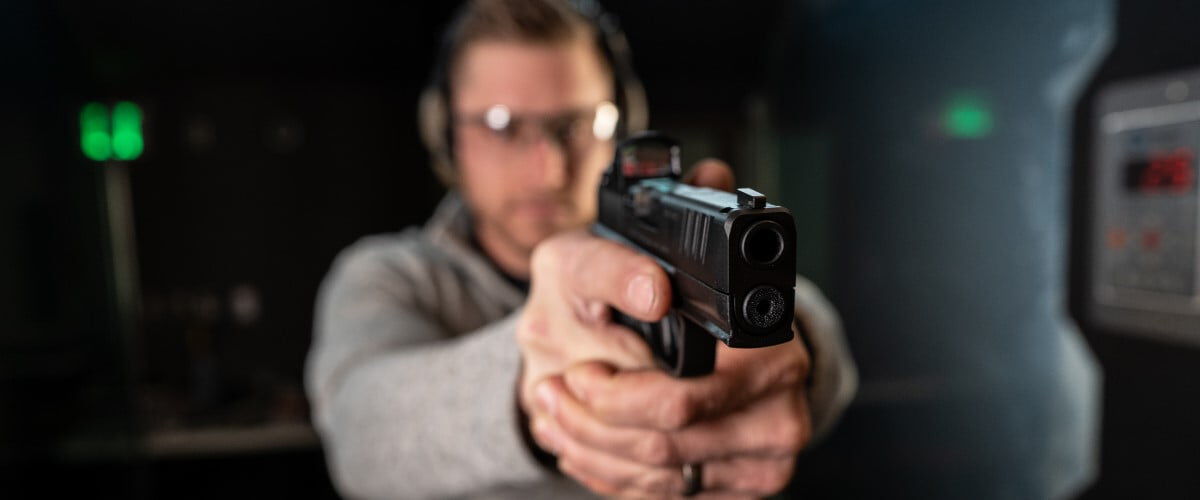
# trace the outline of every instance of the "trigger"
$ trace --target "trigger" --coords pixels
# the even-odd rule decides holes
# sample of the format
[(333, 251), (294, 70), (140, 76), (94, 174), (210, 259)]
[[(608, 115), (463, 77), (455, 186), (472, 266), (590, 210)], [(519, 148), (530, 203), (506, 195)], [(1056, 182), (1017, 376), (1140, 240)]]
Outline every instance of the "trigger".
[(673, 361), (677, 359), (679, 352), (679, 347), (678, 336), (682, 334), (682, 324), (681, 317), (674, 310), (670, 310), (667, 315), (662, 318), (659, 323), (661, 348), (665, 359)]

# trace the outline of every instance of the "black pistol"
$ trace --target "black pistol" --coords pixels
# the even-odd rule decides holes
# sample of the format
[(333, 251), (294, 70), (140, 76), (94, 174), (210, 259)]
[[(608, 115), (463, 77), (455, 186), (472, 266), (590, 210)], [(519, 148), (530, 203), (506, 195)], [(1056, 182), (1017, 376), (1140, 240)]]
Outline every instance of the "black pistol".
[(766, 347), (792, 340), (795, 269), (795, 228), (792, 215), (786, 208), (767, 203), (764, 195), (745, 187), (732, 193), (680, 183), (679, 143), (668, 137), (651, 131), (630, 137), (618, 144), (613, 162), (603, 176), (598, 198), (598, 220), (593, 229), (594, 234), (623, 244), (654, 258), (669, 276), (672, 288), (671, 311), (658, 323), (645, 323), (612, 309), (613, 320), (643, 335), (663, 369), (678, 377), (700, 376), (713, 372), (717, 339), (734, 348)]

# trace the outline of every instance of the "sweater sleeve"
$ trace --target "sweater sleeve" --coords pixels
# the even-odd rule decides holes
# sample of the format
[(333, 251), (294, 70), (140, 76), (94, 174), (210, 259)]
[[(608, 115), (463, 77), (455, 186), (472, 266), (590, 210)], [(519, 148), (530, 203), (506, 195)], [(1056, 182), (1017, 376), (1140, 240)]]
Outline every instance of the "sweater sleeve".
[(808, 394), (814, 434), (817, 439), (821, 439), (831, 431), (857, 391), (858, 381), (857, 371), (846, 342), (839, 318), (834, 308), (814, 284), (797, 275), (795, 294), (795, 317), (801, 323), (812, 361), (811, 382)]
[(341, 256), (323, 285), (318, 298), (314, 342), (306, 369), (306, 383), (313, 407), (315, 423), (325, 445), (332, 477), (342, 495), (358, 498), (437, 497), (468, 495), (472, 492), (544, 479), (548, 473), (537, 464), (520, 434), (515, 394), (520, 356), (514, 341), (516, 312), (502, 320), (453, 338), (421, 302), (418, 290), (428, 290), (428, 285), (420, 286), (395, 263), (362, 252)]

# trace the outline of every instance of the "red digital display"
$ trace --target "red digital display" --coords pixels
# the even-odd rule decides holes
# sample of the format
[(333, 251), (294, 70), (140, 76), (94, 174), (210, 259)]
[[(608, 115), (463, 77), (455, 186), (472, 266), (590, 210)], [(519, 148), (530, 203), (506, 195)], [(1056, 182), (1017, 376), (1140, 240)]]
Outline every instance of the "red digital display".
[(1125, 170), (1125, 185), (1131, 191), (1144, 194), (1180, 194), (1192, 191), (1196, 184), (1195, 155), (1191, 149), (1180, 148), (1170, 152), (1152, 154), (1146, 158), (1136, 159), (1128, 163)]

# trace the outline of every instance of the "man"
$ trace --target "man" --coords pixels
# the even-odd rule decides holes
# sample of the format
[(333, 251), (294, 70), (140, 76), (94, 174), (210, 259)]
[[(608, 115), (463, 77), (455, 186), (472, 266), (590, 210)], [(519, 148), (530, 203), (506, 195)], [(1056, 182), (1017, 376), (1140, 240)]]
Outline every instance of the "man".
[[(597, 183), (613, 152), (614, 67), (597, 45), (596, 25), (572, 8), (552, 0), (476, 0), (467, 5), (448, 37), (444, 60), (448, 159), (441, 172), (453, 188), (423, 229), (366, 238), (342, 252), (321, 290), (306, 382), (337, 487), (351, 497), (509, 496), (527, 498), (536, 493), (555, 498), (594, 494), (634, 497), (712, 496), (751, 497), (770, 495), (787, 485), (797, 453), (836, 419), (854, 391), (855, 378), (833, 311), (809, 283), (798, 279), (796, 308), (799, 336), (789, 343), (762, 349), (719, 349), (715, 374), (695, 379), (673, 379), (657, 369), (639, 336), (607, 321), (610, 306), (648, 322), (664, 316), (672, 293), (665, 273), (651, 259), (589, 234), (585, 227), (595, 218)], [(706, 161), (691, 170), (691, 182), (724, 189), (733, 187), (731, 170), (719, 161)]]

